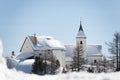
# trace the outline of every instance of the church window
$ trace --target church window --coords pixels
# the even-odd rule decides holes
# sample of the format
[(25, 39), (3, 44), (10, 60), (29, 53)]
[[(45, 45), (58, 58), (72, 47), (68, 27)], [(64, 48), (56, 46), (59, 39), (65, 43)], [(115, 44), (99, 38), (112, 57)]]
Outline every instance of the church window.
[(82, 40), (81, 42), (80, 40), (80, 44), (83, 44)]
[(97, 60), (94, 60), (94, 63), (97, 63)]

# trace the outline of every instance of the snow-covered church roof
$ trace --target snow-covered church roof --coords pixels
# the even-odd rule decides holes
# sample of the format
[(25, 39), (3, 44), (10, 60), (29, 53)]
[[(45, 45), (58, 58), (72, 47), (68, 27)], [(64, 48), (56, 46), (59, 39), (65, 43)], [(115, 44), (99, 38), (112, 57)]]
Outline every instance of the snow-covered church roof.
[[(100, 45), (87, 45), (86, 48), (86, 56), (93, 56), (102, 55), (101, 49), (102, 51), (102, 46)], [(66, 57), (73, 57), (74, 56), (75, 46), (76, 45), (65, 45), (66, 49)]]
[(94, 55), (92, 56), (97, 55), (102, 55), (102, 51), (100, 50), (102, 50), (102, 46), (100, 45), (87, 45), (86, 53), (88, 57), (89, 56)]

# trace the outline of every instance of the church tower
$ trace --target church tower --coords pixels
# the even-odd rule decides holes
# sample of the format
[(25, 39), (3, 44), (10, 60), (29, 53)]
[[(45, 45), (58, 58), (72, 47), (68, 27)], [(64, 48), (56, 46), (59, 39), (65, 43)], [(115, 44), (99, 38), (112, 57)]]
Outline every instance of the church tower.
[(78, 52), (82, 58), (84, 58), (86, 61), (86, 36), (83, 29), (81, 21), (80, 20), (80, 25), (76, 38), (76, 48), (77, 48), (79, 52)]

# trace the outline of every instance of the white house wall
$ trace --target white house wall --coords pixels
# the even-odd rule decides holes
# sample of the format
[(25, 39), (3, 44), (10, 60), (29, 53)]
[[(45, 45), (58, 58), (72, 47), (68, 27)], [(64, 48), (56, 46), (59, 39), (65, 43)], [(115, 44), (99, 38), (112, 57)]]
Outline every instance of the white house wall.
[(65, 63), (66, 59), (65, 61), (65, 51), (63, 50), (53, 50), (53, 56), (54, 54), (56, 58), (60, 61), (60, 65), (63, 67), (65, 67), (66, 64)]
[(28, 39), (26, 39), (25, 43), (24, 43), (22, 48), (21, 53), (26, 53), (33, 52), (33, 50), (31, 45)]

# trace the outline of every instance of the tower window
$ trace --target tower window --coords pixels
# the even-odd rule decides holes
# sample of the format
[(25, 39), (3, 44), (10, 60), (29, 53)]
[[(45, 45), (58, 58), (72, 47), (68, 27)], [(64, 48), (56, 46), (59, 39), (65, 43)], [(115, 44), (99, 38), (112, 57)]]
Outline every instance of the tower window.
[(81, 42), (80, 40), (80, 44), (83, 44), (82, 40)]
[(94, 60), (94, 63), (97, 63), (97, 60)]

